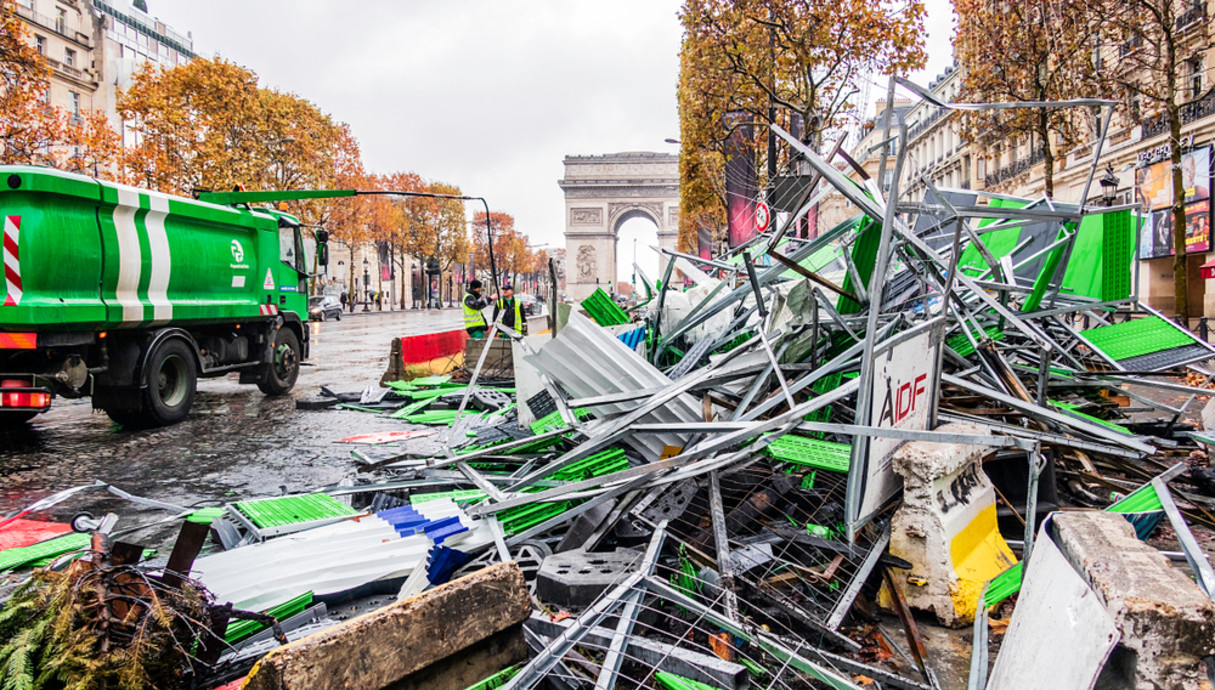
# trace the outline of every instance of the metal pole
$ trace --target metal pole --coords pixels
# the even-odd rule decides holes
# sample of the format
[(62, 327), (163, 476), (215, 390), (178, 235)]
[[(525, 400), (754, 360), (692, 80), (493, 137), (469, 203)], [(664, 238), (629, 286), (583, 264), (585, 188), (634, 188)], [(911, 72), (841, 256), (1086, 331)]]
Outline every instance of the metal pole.
[[(858, 426), (870, 425), (870, 400), (874, 367), (874, 349), (886, 272), (895, 222), (899, 179), (905, 159), (907, 128), (899, 117), (899, 147), (883, 221), (878, 251), (868, 285), (869, 297), (867, 325), (862, 356), (861, 380), (856, 411)], [(863, 517), (860, 513), (862, 500), (861, 485), (867, 470), (869, 445), (868, 438), (857, 439), (858, 457), (866, 461), (854, 465), (849, 473), (846, 495), (846, 517), (848, 524), (848, 540), (850, 544), (855, 543), (854, 523)], [(892, 79), (890, 91), (894, 92)]]

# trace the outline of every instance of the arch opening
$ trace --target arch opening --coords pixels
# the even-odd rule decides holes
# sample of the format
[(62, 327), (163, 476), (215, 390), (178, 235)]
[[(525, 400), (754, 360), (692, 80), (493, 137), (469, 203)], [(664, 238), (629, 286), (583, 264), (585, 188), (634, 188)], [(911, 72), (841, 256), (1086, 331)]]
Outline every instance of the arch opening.
[(645, 294), (641, 276), (634, 271), (634, 262), (638, 266), (651, 283), (659, 279), (659, 255), (651, 248), (659, 245), (659, 225), (647, 214), (639, 212), (631, 217), (623, 218), (616, 226), (616, 271), (614, 292), (623, 292), (621, 285), (629, 285), (629, 291)]

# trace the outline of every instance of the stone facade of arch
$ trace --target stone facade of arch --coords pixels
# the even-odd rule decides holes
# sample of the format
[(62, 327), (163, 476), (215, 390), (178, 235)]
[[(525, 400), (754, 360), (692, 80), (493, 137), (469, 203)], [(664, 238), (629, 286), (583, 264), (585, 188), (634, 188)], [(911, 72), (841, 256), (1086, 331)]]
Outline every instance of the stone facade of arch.
[[(564, 178), (558, 182), (565, 194), (566, 228), (566, 295), (576, 300), (584, 299), (598, 287), (613, 293), (617, 266), (617, 234), (624, 221), (639, 217), (648, 219), (657, 226), (659, 243), (662, 247), (675, 250), (678, 236), (679, 180), (677, 155), (646, 152), (623, 153), (587, 156), (567, 156), (564, 160)], [(660, 276), (649, 276), (651, 280), (659, 280)]]

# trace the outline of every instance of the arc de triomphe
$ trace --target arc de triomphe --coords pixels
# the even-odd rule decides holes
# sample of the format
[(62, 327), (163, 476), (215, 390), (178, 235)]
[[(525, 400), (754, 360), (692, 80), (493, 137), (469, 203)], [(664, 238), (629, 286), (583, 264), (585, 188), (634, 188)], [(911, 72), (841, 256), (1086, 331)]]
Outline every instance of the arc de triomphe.
[[(647, 218), (657, 226), (659, 243), (664, 248), (675, 250), (678, 236), (679, 187), (678, 155), (647, 152), (626, 152), (613, 154), (564, 157), (564, 178), (558, 182), (565, 195), (566, 217), (566, 294), (576, 300), (584, 299), (598, 287), (613, 293), (617, 274), (617, 233), (623, 222), (638, 217)], [(660, 280), (659, 276), (649, 276), (650, 280)]]

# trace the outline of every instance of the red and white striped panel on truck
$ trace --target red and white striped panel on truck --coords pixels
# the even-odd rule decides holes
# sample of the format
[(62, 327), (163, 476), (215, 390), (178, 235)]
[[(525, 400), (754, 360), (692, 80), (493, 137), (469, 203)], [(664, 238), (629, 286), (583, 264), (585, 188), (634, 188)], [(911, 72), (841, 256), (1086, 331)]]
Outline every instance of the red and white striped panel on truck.
[(3, 306), (16, 306), (20, 304), (22, 297), (22, 287), (19, 248), (19, 240), (21, 216), (6, 216), (4, 220), (3, 239), (3, 262), (6, 286), (7, 290)]

